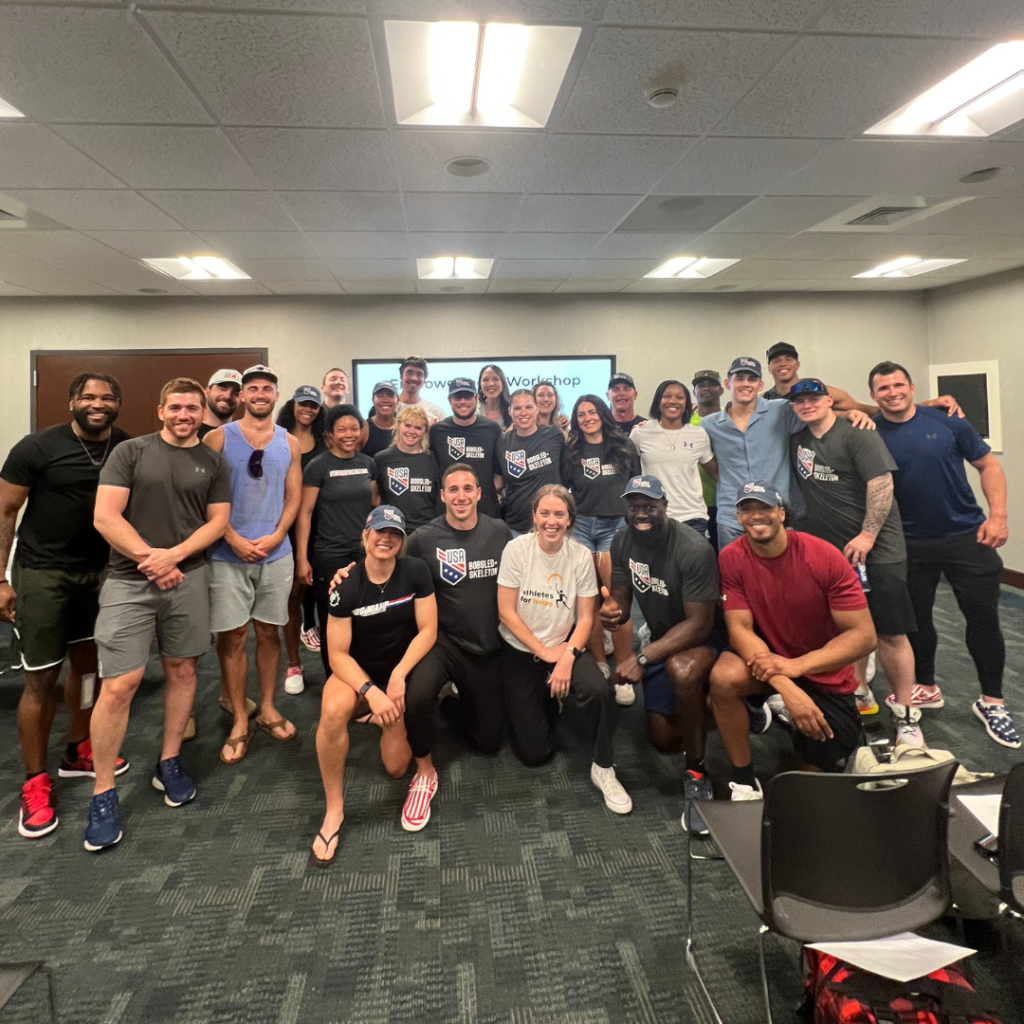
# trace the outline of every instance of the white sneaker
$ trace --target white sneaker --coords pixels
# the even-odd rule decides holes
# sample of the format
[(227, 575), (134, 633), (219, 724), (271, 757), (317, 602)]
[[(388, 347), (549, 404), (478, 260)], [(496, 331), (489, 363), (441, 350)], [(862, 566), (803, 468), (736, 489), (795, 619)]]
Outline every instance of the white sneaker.
[(602, 768), (593, 762), (591, 770), (591, 780), (603, 793), (606, 806), (616, 814), (628, 814), (632, 809), (632, 802), (630, 797), (616, 777), (614, 767)]
[(865, 673), (865, 679), (866, 683), (872, 682), (876, 673), (876, 652), (872, 651), (868, 658)]
[[(907, 717), (907, 706), (898, 703), (893, 700), (893, 695), (891, 694), (886, 698), (885, 703), (897, 721), (904, 721)], [(921, 709), (911, 706), (909, 715), (911, 722), (915, 723), (920, 722), (922, 715)]]
[(913, 746), (922, 749), (926, 749), (927, 745), (920, 725), (905, 719), (899, 723), (897, 730), (896, 746), (905, 745)]
[(776, 693), (768, 697), (765, 702), (766, 705), (771, 711), (773, 718), (778, 720), (784, 725), (791, 726), (792, 719), (781, 695)]
[(286, 671), (284, 683), (284, 689), (287, 694), (294, 695), (301, 694), (304, 690), (304, 682), (303, 671), (301, 667), (289, 667)]
[(616, 684), (614, 688), (615, 690), (615, 700), (618, 705), (623, 706), (630, 706), (635, 702), (636, 696), (634, 687), (630, 684)]
[(597, 666), (607, 681), (609, 678), (610, 680), (611, 672), (609, 665), (606, 662), (596, 661)]
[(759, 781), (755, 781), (755, 787), (734, 782), (729, 782), (729, 788), (731, 792), (731, 801), (759, 801), (764, 799), (763, 792)]

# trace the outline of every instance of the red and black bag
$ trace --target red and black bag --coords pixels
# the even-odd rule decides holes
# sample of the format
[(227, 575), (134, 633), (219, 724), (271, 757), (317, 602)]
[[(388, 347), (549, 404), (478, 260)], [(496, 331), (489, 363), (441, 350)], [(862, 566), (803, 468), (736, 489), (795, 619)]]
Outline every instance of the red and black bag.
[(806, 1024), (1000, 1024), (999, 1019), (984, 1006), (979, 995), (955, 963), (921, 978), (906, 983), (894, 981), (861, 969), (816, 950), (805, 949), (808, 971), (805, 983), (805, 999), (798, 1013)]

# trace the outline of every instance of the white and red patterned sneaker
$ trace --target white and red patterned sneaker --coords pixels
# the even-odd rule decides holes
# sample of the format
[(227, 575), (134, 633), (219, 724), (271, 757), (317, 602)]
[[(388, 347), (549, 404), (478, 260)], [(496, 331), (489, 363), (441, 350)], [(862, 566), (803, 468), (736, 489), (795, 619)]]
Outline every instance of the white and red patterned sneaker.
[[(920, 684), (914, 684), (912, 689), (911, 706), (911, 719), (915, 722), (920, 721), (920, 709), (938, 709), (944, 707), (944, 698), (938, 686), (926, 687)], [(894, 694), (890, 693), (885, 700), (886, 705), (895, 717), (902, 719), (906, 717), (906, 707), (896, 702)]]
[(319, 627), (315, 625), (308, 629), (300, 629), (300, 639), (304, 646), (310, 651), (315, 653), (320, 651), (321, 643)]
[(294, 695), (301, 694), (304, 689), (304, 680), (302, 666), (291, 666), (286, 671), (284, 682), (284, 689), (287, 694)]
[(401, 817), (401, 824), (404, 830), (414, 832), (422, 830), (430, 819), (430, 806), (438, 787), (438, 779), (436, 774), (432, 777), (418, 774), (412, 779)]

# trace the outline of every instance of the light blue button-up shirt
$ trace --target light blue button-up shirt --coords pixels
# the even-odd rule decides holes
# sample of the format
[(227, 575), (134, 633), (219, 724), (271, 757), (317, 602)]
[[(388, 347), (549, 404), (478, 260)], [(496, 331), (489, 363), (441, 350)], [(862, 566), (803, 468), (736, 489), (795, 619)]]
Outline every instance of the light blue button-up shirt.
[(789, 436), (805, 426), (796, 416), (788, 400), (767, 400), (759, 395), (745, 432), (738, 428), (725, 410), (703, 417), (700, 425), (708, 432), (719, 469), (718, 498), (718, 522), (739, 529), (734, 503), (737, 492), (744, 484), (754, 480), (762, 480), (775, 487), (797, 517), (804, 515), (805, 508), (789, 464)]

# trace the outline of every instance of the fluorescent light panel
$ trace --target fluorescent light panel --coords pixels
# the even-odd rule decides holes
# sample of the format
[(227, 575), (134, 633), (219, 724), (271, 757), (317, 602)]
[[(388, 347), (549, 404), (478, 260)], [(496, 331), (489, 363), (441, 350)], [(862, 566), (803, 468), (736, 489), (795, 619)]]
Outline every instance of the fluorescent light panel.
[(891, 260), (863, 273), (854, 275), (855, 278), (910, 278), (964, 262), (966, 259), (926, 259), (910, 256)]
[(741, 261), (737, 259), (715, 259), (686, 256), (680, 256), (668, 260), (644, 276), (647, 279), (707, 279)]
[(869, 135), (910, 135), (964, 137), (988, 136), (1024, 119), (1024, 40), (1015, 40), (995, 45), (865, 132)]
[(25, 115), (10, 104), (0, 98), (0, 119), (15, 118), (23, 118)]
[(167, 276), (183, 281), (247, 280), (251, 277), (228, 260), (219, 257), (209, 256), (182, 257), (173, 258), (146, 258), (141, 261), (149, 267)]
[(444, 256), (442, 257), (417, 259), (417, 270), (419, 279), (427, 279), (431, 280), (448, 279), (479, 280), (488, 278), (492, 270), (494, 259), (481, 259), (463, 256)]
[(581, 32), (580, 27), (552, 26), (529, 26), (501, 23), (384, 21), (397, 119), (400, 124), (453, 125), (540, 128), (545, 127)]

